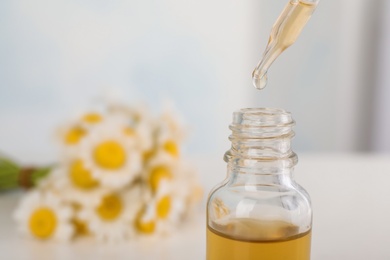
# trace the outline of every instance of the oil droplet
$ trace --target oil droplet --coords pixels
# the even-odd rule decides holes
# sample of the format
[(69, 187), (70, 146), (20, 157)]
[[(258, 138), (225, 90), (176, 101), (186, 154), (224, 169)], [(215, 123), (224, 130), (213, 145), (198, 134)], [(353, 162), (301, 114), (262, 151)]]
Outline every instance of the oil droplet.
[(262, 74), (257, 74), (256, 71), (253, 71), (252, 77), (252, 81), (254, 86), (256, 89), (261, 90), (265, 88), (267, 84), (268, 79), (267, 74), (267, 72), (261, 73)]

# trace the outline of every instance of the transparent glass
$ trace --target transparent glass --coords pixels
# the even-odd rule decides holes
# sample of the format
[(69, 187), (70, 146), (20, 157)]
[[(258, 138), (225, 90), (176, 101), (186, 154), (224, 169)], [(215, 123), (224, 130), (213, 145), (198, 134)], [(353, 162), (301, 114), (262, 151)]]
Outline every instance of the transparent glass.
[(292, 128), (294, 124), (291, 114), (281, 109), (257, 108), (240, 110), (233, 114), (233, 122), (230, 126), (232, 133), (229, 138), (232, 143), (231, 149), (225, 153), (224, 159), (227, 163), (227, 178), (210, 192), (207, 205), (207, 260), (214, 260), (239, 260), (255, 259), (274, 260), (305, 260), (310, 259), (310, 250), (312, 219), (312, 212), (309, 194), (293, 180), (293, 169), (297, 162), (297, 156), (291, 149), (291, 140), (294, 135)]
[(271, 32), (267, 46), (262, 58), (252, 73), (252, 79), (254, 86), (258, 89), (262, 89), (266, 87), (267, 81), (267, 71), (280, 54), (295, 42), (316, 8), (319, 0), (289, 0), (289, 1), (274, 24)]

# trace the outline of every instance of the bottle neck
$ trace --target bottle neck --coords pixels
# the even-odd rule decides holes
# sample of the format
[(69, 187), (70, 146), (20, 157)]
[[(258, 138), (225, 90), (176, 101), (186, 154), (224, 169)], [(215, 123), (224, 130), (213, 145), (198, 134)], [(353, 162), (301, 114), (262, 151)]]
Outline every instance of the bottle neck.
[[(230, 150), (225, 153), (224, 159), (228, 164), (228, 172), (231, 177), (241, 179), (246, 177), (263, 182), (271, 182), (285, 180), (292, 177), (293, 169), (298, 160), (297, 156), (291, 149), (291, 140), (294, 135), (292, 128), (294, 124), (291, 114), (283, 110), (266, 108), (256, 108), (254, 109), (243, 109), (233, 114), (233, 121), (230, 127), (232, 133), (229, 137), (232, 144)], [(243, 175), (238, 178), (237, 175)]]

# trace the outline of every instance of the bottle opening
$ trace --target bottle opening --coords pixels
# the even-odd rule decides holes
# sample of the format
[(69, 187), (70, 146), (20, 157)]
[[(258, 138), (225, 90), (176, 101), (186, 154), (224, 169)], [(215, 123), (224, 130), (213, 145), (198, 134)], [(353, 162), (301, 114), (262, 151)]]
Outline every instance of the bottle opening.
[(233, 113), (233, 122), (229, 127), (232, 131), (232, 135), (228, 138), (232, 141), (237, 138), (254, 139), (279, 138), (283, 136), (289, 136), (291, 139), (294, 135), (292, 128), (295, 123), (290, 113), (282, 109), (274, 108), (245, 108)]
[(234, 112), (233, 117), (233, 125), (249, 126), (270, 127), (287, 126), (291, 126), (295, 124), (294, 120), (292, 118), (291, 113), (279, 108), (246, 108), (238, 111)]
[(276, 108), (245, 108), (233, 113), (233, 121), (229, 128), (233, 131), (229, 138), (232, 143), (231, 149), (226, 153), (224, 158), (226, 162), (233, 160), (234, 164), (241, 167), (249, 165), (262, 164), (266, 163), (273, 167), (279, 163), (291, 166), (295, 165), (297, 161), (297, 156), (291, 151), (291, 140), (294, 135), (292, 128), (295, 123), (290, 113), (282, 109)]

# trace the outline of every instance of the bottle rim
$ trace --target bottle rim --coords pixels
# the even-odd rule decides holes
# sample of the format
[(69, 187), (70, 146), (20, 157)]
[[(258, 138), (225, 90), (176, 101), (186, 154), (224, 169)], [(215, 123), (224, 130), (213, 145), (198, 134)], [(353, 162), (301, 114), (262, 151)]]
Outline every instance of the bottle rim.
[(295, 125), (295, 121), (292, 118), (291, 113), (283, 109), (277, 108), (243, 108), (233, 113), (233, 121), (230, 126), (231, 128), (242, 127), (282, 127), (291, 126)]

